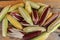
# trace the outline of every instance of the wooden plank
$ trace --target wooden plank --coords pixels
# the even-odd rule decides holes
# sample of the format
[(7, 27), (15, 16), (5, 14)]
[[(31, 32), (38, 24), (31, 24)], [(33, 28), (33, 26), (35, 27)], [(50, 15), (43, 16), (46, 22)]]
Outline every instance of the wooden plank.
[[(17, 0), (13, 1), (0, 1), (0, 7), (4, 7), (8, 5), (11, 5), (22, 2), (22, 0)], [(31, 1), (38, 2), (42, 2), (42, 3), (46, 2), (46, 0), (42, 1), (44, 0), (39, 0), (35, 1), (37, 0), (33, 0)]]
[[(60, 8), (60, 0), (36, 0), (38, 1), (34, 0), (31, 0), (31, 1), (44, 3), (50, 5), (51, 5), (52, 8)], [(18, 1), (14, 0), (16, 1), (0, 1), (0, 7), (4, 7), (8, 5), (11, 5), (22, 2), (22, 0), (16, 0)]]
[(4, 7), (8, 5), (12, 5), (15, 4), (23, 2), (21, 1), (0, 1), (0, 7)]

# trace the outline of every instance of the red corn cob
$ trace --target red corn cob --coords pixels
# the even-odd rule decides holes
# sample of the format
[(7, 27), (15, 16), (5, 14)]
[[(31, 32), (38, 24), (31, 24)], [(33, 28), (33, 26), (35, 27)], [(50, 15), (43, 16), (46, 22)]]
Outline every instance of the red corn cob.
[(39, 18), (37, 10), (33, 10), (32, 17), (34, 24), (38, 24), (37, 23), (39, 20)]
[(37, 31), (35, 32), (29, 33), (24, 35), (23, 40), (30, 40), (30, 39), (40, 35), (41, 33), (41, 31)]
[(48, 10), (50, 7), (49, 5), (42, 14), (42, 16), (41, 16), (39, 21), (38, 23), (40, 26), (43, 22), (47, 14)]

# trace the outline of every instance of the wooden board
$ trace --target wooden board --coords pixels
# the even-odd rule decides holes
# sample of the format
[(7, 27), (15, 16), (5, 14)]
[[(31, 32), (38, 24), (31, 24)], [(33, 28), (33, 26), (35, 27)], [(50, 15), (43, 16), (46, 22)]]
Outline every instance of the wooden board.
[[(60, 8), (60, 0), (39, 0), (35, 1), (37, 0), (33, 0), (31, 1), (38, 2), (39, 2), (51, 5), (53, 8)], [(4, 7), (8, 5), (11, 5), (22, 2), (22, 0), (17, 0), (13, 1), (0, 1), (0, 7)]]
[[(50, 5), (51, 5), (51, 7), (55, 9), (60, 9), (60, 0), (31, 0), (31, 1), (44, 3)], [(16, 0), (18, 1), (14, 0), (16, 1), (0, 1), (0, 7), (4, 7), (8, 5), (13, 5), (14, 4), (24, 2), (21, 0)], [(1, 29), (0, 31), (0, 40), (19, 40), (17, 39), (12, 39), (14, 38), (11, 39), (8, 37), (5, 38), (1, 37), (2, 36), (1, 33)], [(53, 40), (55, 38), (51, 39)], [(0, 27), (1, 28), (1, 24)], [(48, 38), (47, 40), (49, 40)], [(50, 37), (49, 36), (49, 38), (50, 38)], [(60, 11), (60, 10), (59, 10), (59, 11)]]

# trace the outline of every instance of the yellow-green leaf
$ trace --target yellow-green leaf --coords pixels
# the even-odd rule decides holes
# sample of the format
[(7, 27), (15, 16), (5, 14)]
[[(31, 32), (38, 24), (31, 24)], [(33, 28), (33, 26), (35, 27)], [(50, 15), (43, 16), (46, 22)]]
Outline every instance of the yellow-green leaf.
[(54, 32), (60, 25), (60, 17), (56, 19), (53, 23), (48, 26), (48, 30), (46, 31), (50, 32)]
[(6, 17), (5, 17), (2, 22), (2, 36), (5, 37), (7, 36), (7, 32), (8, 26), (8, 21)]
[(11, 16), (12, 15), (7, 14), (7, 18), (10, 23), (15, 27), (18, 29), (23, 29), (22, 25), (19, 23), (21, 22), (19, 22)]
[(6, 6), (5, 9), (4, 7), (0, 13), (0, 23), (2, 20), (8, 12), (11, 5), (8, 5), (10, 6)]
[(29, 13), (31, 14), (32, 13), (32, 9), (29, 2), (27, 0), (25, 3), (25, 8), (28, 12)]
[(18, 3), (20, 4), (16, 4), (11, 7), (9, 11), (9, 12), (13, 11), (19, 7), (24, 7), (24, 3)]
[(40, 5), (34, 2), (30, 1), (29, 2), (32, 8), (37, 9), (41, 8), (40, 7)]
[(47, 6), (42, 6), (38, 11), (40, 17), (44, 11), (46, 7)]
[(33, 25), (33, 23), (31, 18), (29, 14), (24, 8), (20, 7), (19, 6), (19, 11), (22, 16), (26, 22), (30, 23), (29, 24)]
[(38, 26), (33, 27), (32, 26), (30, 27), (26, 27), (22, 30), (27, 33), (36, 31), (40, 31), (43, 32), (47, 30), (43, 27), (39, 27), (41, 26), (37, 27)]
[(51, 33), (45, 32), (36, 37), (31, 39), (32, 40), (46, 40), (50, 34)]

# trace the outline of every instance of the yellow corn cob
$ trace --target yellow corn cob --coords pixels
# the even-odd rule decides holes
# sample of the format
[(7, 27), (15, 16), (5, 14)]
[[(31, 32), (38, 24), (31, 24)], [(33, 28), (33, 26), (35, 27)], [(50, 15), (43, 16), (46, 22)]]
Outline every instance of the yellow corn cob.
[(24, 7), (24, 3), (20, 3), (15, 5), (14, 5), (10, 8), (9, 12), (10, 12), (18, 8), (19, 7)]
[(51, 17), (53, 13), (51, 11), (47, 16), (46, 20), (50, 18)]
[(11, 5), (7, 5), (9, 6), (4, 7), (2, 11), (0, 13), (1, 13), (0, 16), (0, 23), (2, 20), (8, 12), (10, 8)]
[(10, 23), (15, 27), (18, 29), (22, 29), (23, 28), (21, 24), (15, 19), (11, 16), (12, 15), (7, 14), (7, 18)]

